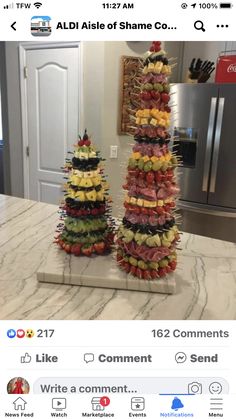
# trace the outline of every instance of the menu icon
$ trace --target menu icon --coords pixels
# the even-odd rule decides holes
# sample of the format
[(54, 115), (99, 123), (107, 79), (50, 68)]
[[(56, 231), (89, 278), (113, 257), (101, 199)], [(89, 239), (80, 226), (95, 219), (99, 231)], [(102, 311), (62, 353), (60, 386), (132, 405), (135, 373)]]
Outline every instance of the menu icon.
[(223, 410), (223, 398), (217, 397), (213, 397), (215, 398), (210, 398), (210, 410), (213, 411), (218, 412), (222, 412)]

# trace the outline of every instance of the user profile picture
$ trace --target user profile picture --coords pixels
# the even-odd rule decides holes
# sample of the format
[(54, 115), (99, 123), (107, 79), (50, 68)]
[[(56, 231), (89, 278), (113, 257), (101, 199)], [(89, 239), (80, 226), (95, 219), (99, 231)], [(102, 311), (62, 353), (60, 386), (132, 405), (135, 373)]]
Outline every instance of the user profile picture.
[(50, 36), (51, 34), (51, 17), (47, 16), (33, 16), (31, 19), (31, 35), (37, 37), (41, 37)]
[(7, 393), (10, 394), (27, 394), (30, 392), (30, 388), (29, 384), (27, 380), (21, 377), (15, 377), (8, 382), (7, 387)]

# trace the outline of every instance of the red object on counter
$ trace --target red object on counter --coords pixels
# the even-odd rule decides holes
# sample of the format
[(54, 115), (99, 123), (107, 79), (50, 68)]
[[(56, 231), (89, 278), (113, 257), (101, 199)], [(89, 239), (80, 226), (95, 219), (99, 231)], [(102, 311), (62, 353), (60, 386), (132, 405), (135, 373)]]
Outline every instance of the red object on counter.
[(235, 53), (231, 55), (230, 56), (230, 52), (225, 52), (224, 55), (220, 55), (217, 62), (215, 78), (215, 82), (218, 83), (236, 83), (236, 52), (233, 52)]

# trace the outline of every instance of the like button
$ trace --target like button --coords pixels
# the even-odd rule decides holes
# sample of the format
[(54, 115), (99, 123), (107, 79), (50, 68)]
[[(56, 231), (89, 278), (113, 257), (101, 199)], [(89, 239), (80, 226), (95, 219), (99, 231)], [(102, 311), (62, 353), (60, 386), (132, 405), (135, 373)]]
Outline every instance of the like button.
[(21, 357), (21, 363), (30, 363), (32, 359), (32, 357), (27, 353), (25, 353), (25, 355)]

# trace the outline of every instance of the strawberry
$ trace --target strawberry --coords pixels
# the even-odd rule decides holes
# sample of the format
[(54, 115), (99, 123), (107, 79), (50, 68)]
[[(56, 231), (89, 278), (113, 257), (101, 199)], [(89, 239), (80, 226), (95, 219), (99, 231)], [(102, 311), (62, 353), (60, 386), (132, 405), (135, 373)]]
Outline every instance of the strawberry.
[(157, 211), (158, 215), (163, 215), (165, 212), (164, 208), (162, 207), (157, 207)]
[(165, 267), (167, 273), (170, 273), (172, 270), (169, 265), (167, 267), (166, 265), (166, 269)]
[(124, 265), (124, 269), (126, 272), (127, 273), (131, 272), (130, 271), (130, 267), (131, 267), (129, 263), (127, 262), (125, 262)]
[(140, 98), (145, 101), (149, 101), (152, 97), (150, 92), (148, 91), (143, 91), (142, 93), (141, 91)]
[(159, 268), (158, 273), (160, 277), (164, 277), (166, 274), (166, 269), (164, 268)]
[(141, 207), (141, 213), (145, 215), (148, 215), (148, 209), (144, 207)]
[(161, 96), (162, 103), (163, 101), (166, 105), (168, 103), (170, 99), (170, 95), (167, 93), (162, 93)]
[(173, 272), (176, 268), (177, 264), (177, 262), (176, 261), (173, 261), (169, 263), (169, 266)]
[(145, 280), (150, 280), (151, 279), (151, 275), (149, 270), (143, 270), (142, 273), (142, 278)]
[(141, 170), (140, 170), (139, 174), (139, 178), (141, 179), (145, 179), (146, 175), (146, 172), (145, 172)]
[(159, 170), (153, 173), (155, 173), (155, 180), (158, 184), (162, 179), (162, 175)]
[(150, 273), (152, 279), (157, 279), (158, 278), (158, 274), (157, 270), (151, 270)]
[(86, 146), (90, 146), (91, 145), (91, 141), (88, 139), (84, 141), (84, 145)]
[(64, 247), (64, 249), (67, 253), (71, 253), (71, 245), (70, 244), (66, 244)]
[(154, 209), (149, 209), (149, 214), (147, 215), (156, 215), (156, 210)]
[(71, 247), (71, 254), (72, 252), (75, 256), (79, 256), (81, 253), (81, 244), (80, 244), (76, 243), (78, 244), (73, 244)]
[(105, 249), (105, 243), (103, 242), (97, 242), (99, 243), (95, 243), (94, 246), (94, 250), (95, 250), (97, 254), (103, 254)]
[(147, 173), (146, 176), (146, 180), (148, 184), (152, 184), (155, 178), (154, 172), (152, 171), (151, 171)]
[(84, 140), (81, 139), (78, 143), (78, 145), (82, 147), (84, 144)]
[(160, 93), (157, 91), (155, 90), (153, 90), (150, 92), (153, 99), (159, 101), (160, 99)]
[(91, 214), (95, 216), (98, 215), (99, 211), (97, 208), (93, 208), (92, 210), (91, 208)]
[(91, 245), (84, 245), (81, 250), (83, 255), (88, 256), (88, 257), (91, 256), (91, 255), (93, 251), (93, 246)]
[(136, 276), (136, 267), (135, 266), (131, 266), (130, 271), (131, 274), (135, 276)]

